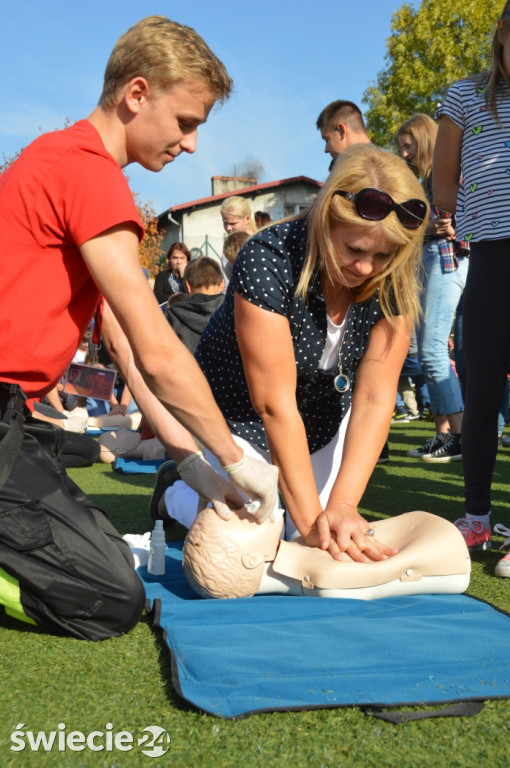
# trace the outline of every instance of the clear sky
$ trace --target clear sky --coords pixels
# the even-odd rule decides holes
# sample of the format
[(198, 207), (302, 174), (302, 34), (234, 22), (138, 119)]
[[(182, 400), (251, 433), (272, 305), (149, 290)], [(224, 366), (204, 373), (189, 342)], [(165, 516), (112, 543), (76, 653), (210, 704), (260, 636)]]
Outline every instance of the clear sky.
[(363, 92), (385, 66), (386, 41), (390, 33), (391, 15), (403, 4), (403, 0), (244, 0), (189, 0), (177, 2), (143, 0), (1, 0), (2, 36), (0, 59), (3, 76), (3, 98), (0, 107), (0, 155), (10, 156), (42, 132), (62, 128), (67, 118), (72, 122), (87, 116), (95, 106), (101, 91), (104, 68), (115, 41), (131, 25), (146, 15), (161, 14), (195, 28), (227, 67), (236, 87), (233, 96), (222, 108), (212, 112), (206, 125), (199, 128), (197, 152), (193, 155), (183, 155), (157, 175), (133, 165), (125, 169), (133, 189), (143, 201), (151, 201), (158, 214), (171, 206), (211, 195), (211, 176), (240, 174), (253, 165), (259, 168), (260, 183), (301, 175), (323, 181), (330, 161), (314, 123), (323, 106), (337, 98), (349, 99), (361, 106)]

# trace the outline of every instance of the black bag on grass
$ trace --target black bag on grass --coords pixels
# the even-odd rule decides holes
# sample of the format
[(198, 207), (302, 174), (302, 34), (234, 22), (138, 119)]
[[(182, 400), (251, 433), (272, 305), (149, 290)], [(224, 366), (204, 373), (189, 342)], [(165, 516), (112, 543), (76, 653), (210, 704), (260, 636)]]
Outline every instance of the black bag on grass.
[[(82, 639), (98, 640), (125, 633), (138, 622), (145, 603), (144, 589), (136, 573), (129, 548), (107, 518), (67, 475), (59, 458), (63, 436), (60, 430), (52, 425), (25, 417), (22, 412), (23, 394), (19, 387), (0, 384), (0, 555), (0, 603), (6, 605), (6, 612), (51, 632), (73, 636)], [(19, 608), (12, 610), (13, 592), (19, 583)]]

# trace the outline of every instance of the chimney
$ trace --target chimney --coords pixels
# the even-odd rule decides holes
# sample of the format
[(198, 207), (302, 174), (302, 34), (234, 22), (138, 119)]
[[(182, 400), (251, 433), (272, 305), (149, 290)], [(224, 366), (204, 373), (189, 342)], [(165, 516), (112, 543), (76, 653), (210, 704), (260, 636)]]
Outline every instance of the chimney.
[(237, 190), (246, 187), (257, 185), (259, 179), (251, 177), (212, 176), (211, 180), (212, 188), (212, 194), (213, 196), (230, 192), (234, 193)]

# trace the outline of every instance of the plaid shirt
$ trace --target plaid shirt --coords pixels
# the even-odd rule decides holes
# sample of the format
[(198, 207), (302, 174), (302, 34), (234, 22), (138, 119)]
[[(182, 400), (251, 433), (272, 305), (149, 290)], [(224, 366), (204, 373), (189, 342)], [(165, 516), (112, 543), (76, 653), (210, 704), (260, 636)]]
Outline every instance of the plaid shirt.
[[(442, 269), (444, 273), (455, 272), (458, 268), (460, 258), (469, 257), (469, 243), (465, 241), (450, 240), (429, 235), (428, 239), (438, 243), (439, 250), (442, 263)], [(449, 213), (434, 206), (432, 202), (432, 180), (430, 175), (426, 187), (426, 191), (431, 210), (431, 218), (449, 216)], [(455, 226), (455, 220), (452, 216), (453, 225)]]

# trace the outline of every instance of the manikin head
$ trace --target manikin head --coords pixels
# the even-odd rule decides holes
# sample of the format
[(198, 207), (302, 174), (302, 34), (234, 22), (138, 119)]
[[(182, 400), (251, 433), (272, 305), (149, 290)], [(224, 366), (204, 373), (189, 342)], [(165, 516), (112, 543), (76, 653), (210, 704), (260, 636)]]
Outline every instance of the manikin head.
[(228, 521), (222, 520), (212, 508), (206, 508), (200, 512), (187, 534), (183, 550), (183, 570), (190, 585), (201, 597), (214, 598), (251, 597), (258, 591), (266, 563), (274, 560), (277, 551), (283, 524), (283, 517), (275, 522), (258, 523), (253, 516), (243, 509), (237, 510)]

